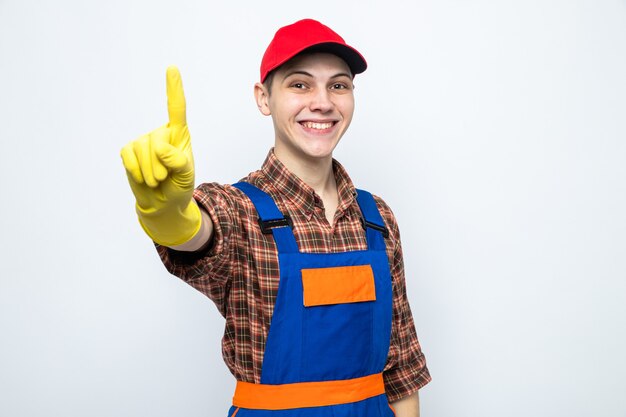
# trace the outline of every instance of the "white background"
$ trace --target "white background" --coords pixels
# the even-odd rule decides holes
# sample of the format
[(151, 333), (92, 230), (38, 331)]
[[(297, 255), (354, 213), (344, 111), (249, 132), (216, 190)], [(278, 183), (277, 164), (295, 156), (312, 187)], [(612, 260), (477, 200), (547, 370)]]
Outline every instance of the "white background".
[(274, 2), (160, 1), (0, 0), (0, 191), (0, 416), (226, 416), (234, 384), (219, 355), (223, 321), (210, 301), (165, 271), (151, 244), (138, 225), (119, 153), (124, 143), (166, 122), (165, 67), (177, 63), (183, 76), (199, 181), (233, 182), (259, 167), (273, 141), (271, 122), (259, 114), (251, 95), (262, 53), (277, 28), (304, 17), (317, 18), (334, 28), (366, 56), (371, 68), (356, 79), (356, 118), (336, 153), (357, 185), (384, 197), (393, 208), (401, 226), (407, 269), (407, 283), (418, 332), (434, 381), (421, 391), (423, 417), (626, 416), (626, 4), (624, 0), (463, 1), (459, 0)]

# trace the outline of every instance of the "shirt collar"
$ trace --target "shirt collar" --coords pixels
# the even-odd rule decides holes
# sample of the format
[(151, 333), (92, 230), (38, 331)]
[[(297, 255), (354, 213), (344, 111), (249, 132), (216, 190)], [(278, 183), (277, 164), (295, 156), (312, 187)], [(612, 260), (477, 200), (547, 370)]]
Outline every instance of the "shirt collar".
[[(290, 171), (287, 168), (276, 156), (273, 147), (269, 152), (261, 169), (262, 172), (278, 193), (284, 196), (296, 207), (304, 213), (307, 217), (311, 216), (316, 207), (323, 207), (322, 200), (311, 187)], [(339, 204), (337, 209), (338, 213), (343, 213), (354, 202), (356, 194), (356, 190), (344, 167), (337, 161), (333, 158), (333, 170), (338, 189)]]

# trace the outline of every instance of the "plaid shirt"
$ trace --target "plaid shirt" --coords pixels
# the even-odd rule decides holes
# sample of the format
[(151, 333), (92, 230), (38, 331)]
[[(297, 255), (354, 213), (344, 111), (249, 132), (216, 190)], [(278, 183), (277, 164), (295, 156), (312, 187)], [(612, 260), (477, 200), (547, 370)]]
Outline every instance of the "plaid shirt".
[[(200, 185), (196, 190), (194, 196), (200, 206), (208, 212), (214, 224), (213, 243), (206, 250), (190, 253), (177, 251), (157, 245), (158, 252), (168, 270), (213, 300), (226, 322), (222, 345), (223, 357), (228, 367), (237, 380), (256, 383), (260, 381), (264, 350), (279, 284), (279, 269), (277, 252), (273, 236), (261, 234), (257, 221), (258, 216), (252, 203), (243, 193), (231, 186), (210, 183)], [(355, 188), (343, 167), (336, 160), (332, 163), (338, 189), (339, 201), (333, 229), (327, 222), (322, 201), (313, 189), (292, 173), (270, 152), (261, 169), (243, 179), (269, 194), (275, 201), (281, 211), (291, 216), (295, 236), (302, 253), (332, 253), (367, 249), (365, 234), (361, 223)], [(375, 197), (379, 209), (390, 232), (386, 244), (393, 284), (393, 306), (391, 344), (383, 376), (388, 397), (391, 402), (413, 393), (431, 380), (417, 337), (406, 293), (402, 251), (397, 223), (389, 207), (380, 198)]]

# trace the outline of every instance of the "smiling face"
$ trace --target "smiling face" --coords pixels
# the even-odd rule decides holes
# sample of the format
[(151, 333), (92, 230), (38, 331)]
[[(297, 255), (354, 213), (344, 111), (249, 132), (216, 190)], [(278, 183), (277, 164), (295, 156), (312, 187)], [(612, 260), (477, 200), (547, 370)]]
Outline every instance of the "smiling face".
[(332, 152), (350, 124), (354, 109), (354, 101), (352, 75), (348, 66), (342, 59), (334, 55), (325, 53), (314, 53), (296, 57), (276, 70), (272, 77), (270, 89), (259, 83), (255, 85), (255, 95), (259, 109), (263, 114), (272, 116), (275, 132), (275, 153), (283, 162), (302, 163), (318, 162), (332, 159)]

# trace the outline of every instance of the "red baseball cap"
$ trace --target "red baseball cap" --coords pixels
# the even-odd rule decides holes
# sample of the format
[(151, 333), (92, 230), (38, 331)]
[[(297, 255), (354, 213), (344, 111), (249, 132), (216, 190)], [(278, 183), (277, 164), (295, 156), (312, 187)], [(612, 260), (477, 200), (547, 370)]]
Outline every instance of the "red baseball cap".
[(279, 29), (264, 53), (260, 69), (261, 82), (264, 82), (269, 73), (300, 53), (304, 51), (317, 52), (327, 52), (339, 56), (348, 64), (353, 74), (359, 74), (366, 70), (367, 64), (363, 56), (355, 49), (345, 43), (344, 39), (328, 27), (313, 19), (304, 19)]

